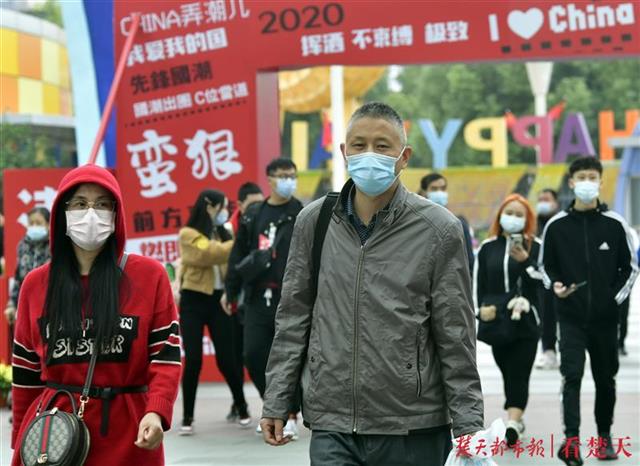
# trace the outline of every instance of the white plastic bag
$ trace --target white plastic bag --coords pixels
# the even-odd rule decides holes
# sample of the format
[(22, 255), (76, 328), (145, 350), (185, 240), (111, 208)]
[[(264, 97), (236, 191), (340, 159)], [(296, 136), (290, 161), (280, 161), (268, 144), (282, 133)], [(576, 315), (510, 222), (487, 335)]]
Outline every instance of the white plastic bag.
[[(498, 442), (504, 440), (506, 427), (502, 419), (498, 418), (492, 422), (491, 426), (487, 429), (476, 433), (470, 439), (468, 451), (472, 457), (459, 456), (455, 443), (453, 448), (450, 453), (444, 466), (498, 466), (491, 456), (491, 445), (495, 443), (497, 438)], [(486, 454), (486, 456), (480, 452), (480, 456), (476, 455), (476, 448), (482, 438), (486, 446), (483, 450)]]

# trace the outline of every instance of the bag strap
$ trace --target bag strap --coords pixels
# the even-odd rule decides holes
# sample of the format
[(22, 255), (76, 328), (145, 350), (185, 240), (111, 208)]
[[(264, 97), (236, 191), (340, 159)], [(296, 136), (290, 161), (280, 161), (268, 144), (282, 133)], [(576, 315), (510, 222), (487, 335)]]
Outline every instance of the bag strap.
[(323, 245), (335, 206), (339, 197), (339, 192), (329, 192), (323, 202), (316, 224), (313, 241), (312, 252), (312, 280), (313, 286), (312, 290), (313, 294), (313, 300), (314, 302), (317, 295), (320, 265)]
[[(94, 340), (91, 350), (91, 356), (87, 374), (80, 399), (80, 406), (78, 410), (78, 415), (81, 419), (83, 416), (85, 406), (89, 399), (89, 394), (93, 378), (99, 352), (100, 353), (101, 341)], [(124, 253), (119, 263), (119, 267), (123, 272), (128, 259), (128, 254)]]

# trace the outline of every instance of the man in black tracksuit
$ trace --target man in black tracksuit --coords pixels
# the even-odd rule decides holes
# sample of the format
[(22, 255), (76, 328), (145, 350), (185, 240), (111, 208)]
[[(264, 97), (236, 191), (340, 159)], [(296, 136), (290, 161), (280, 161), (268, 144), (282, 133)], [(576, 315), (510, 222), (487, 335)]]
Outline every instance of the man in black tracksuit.
[[(280, 158), (271, 162), (267, 168), (267, 174), (271, 188), (271, 196), (263, 202), (252, 204), (241, 218), (235, 243), (230, 256), (226, 281), (226, 294), (223, 298), (223, 306), (227, 308), (237, 305), (238, 296), (244, 290), (244, 314), (243, 359), (252, 379), (262, 398), (266, 387), (265, 373), (268, 359), (275, 332), (275, 317), (280, 298), (280, 293), (289, 251), (295, 220), (303, 205), (292, 195), (295, 191), (297, 175), (295, 165), (290, 159)], [(234, 267), (253, 251), (259, 249), (265, 250), (270, 248), (274, 249), (270, 267), (250, 284)], [(295, 422), (288, 424), (293, 436), (297, 436)], [(296, 407), (292, 407), (292, 421), (295, 417)]]
[(563, 392), (562, 397), (566, 438), (557, 456), (569, 466), (583, 465), (579, 452), (580, 390), (585, 361), (585, 350), (589, 352), (596, 389), (595, 414), (599, 436), (605, 444), (597, 451), (602, 459), (616, 459), (616, 454), (611, 442), (611, 429), (616, 398), (615, 376), (618, 370), (618, 307), (628, 296), (638, 271), (637, 260), (632, 250), (629, 228), (623, 218), (607, 209), (598, 199), (602, 170), (600, 162), (591, 156), (575, 160), (569, 168), (569, 185), (574, 191), (576, 199), (567, 210), (556, 215), (546, 225), (540, 259), (546, 287), (553, 290), (557, 297), (557, 314), (560, 330), (561, 373), (563, 378)]

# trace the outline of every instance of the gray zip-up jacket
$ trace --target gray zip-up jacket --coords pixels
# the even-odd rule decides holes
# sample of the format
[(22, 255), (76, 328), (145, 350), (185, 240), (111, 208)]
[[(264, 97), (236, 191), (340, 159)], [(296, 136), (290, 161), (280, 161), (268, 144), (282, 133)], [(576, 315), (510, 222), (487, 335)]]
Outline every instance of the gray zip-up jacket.
[(346, 433), (402, 435), (412, 431), (451, 424), (455, 437), (483, 430), (483, 399), (476, 364), (476, 334), (467, 256), (460, 221), (445, 209), (408, 191), (400, 184), (385, 214), (381, 213), (372, 235), (363, 246), (343, 207), (343, 200), (354, 184), (348, 181), (336, 206), (324, 242), (316, 302), (312, 302), (312, 247), (315, 227), (323, 199), (316, 201), (302, 210), (296, 221), (276, 321), (276, 333), (269, 359), (263, 417), (286, 419), (300, 380), (302, 387), (304, 420), (313, 429)]

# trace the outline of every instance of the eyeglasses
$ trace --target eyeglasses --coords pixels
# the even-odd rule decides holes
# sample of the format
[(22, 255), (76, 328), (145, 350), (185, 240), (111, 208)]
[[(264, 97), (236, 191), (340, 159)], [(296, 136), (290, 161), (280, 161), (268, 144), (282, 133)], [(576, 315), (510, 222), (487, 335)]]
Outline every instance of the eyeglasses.
[(109, 199), (99, 199), (95, 201), (88, 201), (84, 199), (71, 199), (70, 201), (66, 202), (67, 210), (77, 211), (78, 210), (86, 210), (92, 207), (97, 210), (106, 211), (115, 211), (116, 201)]
[(298, 178), (297, 174), (293, 174), (295, 175), (277, 175), (279, 176), (273, 175), (267, 175), (270, 177), (276, 179), (284, 180), (289, 179), (294, 179), (294, 180)]

